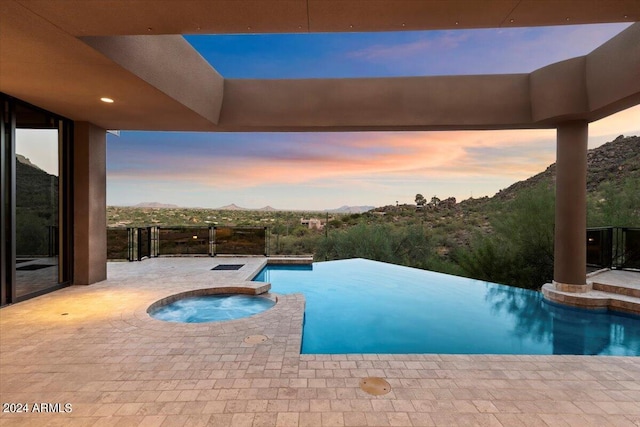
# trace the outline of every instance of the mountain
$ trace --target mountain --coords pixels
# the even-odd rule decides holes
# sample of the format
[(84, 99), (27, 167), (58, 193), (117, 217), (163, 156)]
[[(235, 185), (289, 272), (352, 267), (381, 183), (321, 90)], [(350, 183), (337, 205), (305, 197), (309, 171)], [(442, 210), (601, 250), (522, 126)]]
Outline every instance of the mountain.
[(279, 209), (276, 209), (271, 206), (268, 205), (264, 207), (255, 209), (251, 208), (246, 208), (238, 206), (237, 205), (232, 203), (232, 204), (217, 208), (215, 209), (217, 210), (221, 210), (242, 211), (251, 211), (272, 212), (279, 211)]
[(44, 172), (43, 170), (36, 165), (31, 162), (30, 159), (20, 154), (16, 153), (16, 158), (17, 162), (22, 164), (36, 169)]
[(166, 204), (155, 202), (143, 202), (132, 206), (132, 207), (141, 208), (179, 208), (179, 206), (174, 204)]
[(327, 210), (324, 212), (333, 213), (362, 213), (366, 212), (375, 208), (374, 206), (351, 206), (345, 205), (335, 209)]
[(45, 211), (52, 206), (57, 210), (58, 197), (57, 199), (58, 183), (58, 176), (51, 175), (32, 163), (28, 159), (21, 155), (17, 155), (16, 170), (16, 205), (18, 209), (23, 208), (34, 211)]
[(242, 211), (251, 210), (246, 208), (240, 207), (232, 203), (232, 204), (217, 208), (215, 209), (218, 210), (223, 210), (238, 211)]
[(20, 256), (50, 256), (51, 250), (50, 227), (57, 225), (58, 214), (58, 190), (59, 182), (58, 177), (47, 173), (24, 157), (18, 154), (16, 164), (16, 253)]
[[(244, 208), (233, 203), (231, 204), (216, 208), (213, 210), (242, 211), (276, 212), (281, 210), (268, 205), (261, 208)], [(318, 212), (341, 213), (362, 213), (375, 208), (372, 206), (346, 206), (346, 205), (339, 208), (331, 210), (318, 210)], [(155, 202), (143, 202), (129, 207), (138, 208), (180, 208), (180, 206), (172, 204), (166, 204)]]
[[(609, 183), (616, 188), (623, 184), (626, 179), (640, 178), (640, 137), (636, 136), (627, 137), (620, 135), (614, 140), (588, 151), (587, 156), (587, 193), (597, 192), (603, 183)], [(556, 164), (554, 163), (544, 171), (530, 178), (515, 183), (505, 189), (499, 191), (494, 197), (498, 199), (513, 199), (519, 191), (536, 186), (541, 183), (554, 184), (556, 175)]]

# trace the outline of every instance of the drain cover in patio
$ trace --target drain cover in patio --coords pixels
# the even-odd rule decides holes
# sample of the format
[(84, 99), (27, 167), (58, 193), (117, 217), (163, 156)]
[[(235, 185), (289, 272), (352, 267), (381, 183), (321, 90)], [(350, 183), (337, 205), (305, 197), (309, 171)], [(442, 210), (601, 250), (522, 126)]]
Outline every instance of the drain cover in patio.
[(389, 383), (385, 379), (377, 377), (368, 377), (360, 380), (360, 388), (364, 391), (369, 394), (376, 395), (383, 395), (388, 393), (391, 391), (391, 387)]
[(221, 271), (219, 270), (228, 271), (239, 270), (240, 268), (244, 266), (244, 264), (220, 264), (210, 270), (212, 270)]
[(16, 266), (16, 270), (23, 271), (31, 271), (38, 270), (51, 267), (53, 267), (56, 265), (38, 264), (33, 264), (29, 265), (17, 267)]

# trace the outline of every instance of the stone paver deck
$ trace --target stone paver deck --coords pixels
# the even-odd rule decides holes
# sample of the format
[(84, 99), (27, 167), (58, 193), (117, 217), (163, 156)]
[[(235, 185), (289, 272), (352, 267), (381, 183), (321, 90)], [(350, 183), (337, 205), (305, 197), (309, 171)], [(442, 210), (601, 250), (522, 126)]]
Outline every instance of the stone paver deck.
[[(71, 287), (0, 310), (0, 402), (27, 403), (31, 412), (33, 403), (71, 404), (71, 413), (0, 413), (0, 426), (87, 426), (414, 426), (449, 425), (526, 426), (640, 426), (640, 357), (449, 355), (299, 355), (305, 299), (300, 295), (275, 295), (279, 302), (270, 310), (250, 318), (215, 324), (172, 324), (149, 318), (145, 309), (155, 301), (180, 292), (226, 284), (237, 285), (250, 278), (265, 262), (265, 258), (164, 258), (135, 263), (110, 263), (108, 281), (85, 287)], [(359, 380), (368, 376), (384, 377), (391, 385), (391, 393), (379, 396), (368, 395), (359, 388)], [(246, 265), (237, 271), (210, 271), (213, 266), (224, 263)], [(269, 341), (253, 345), (242, 341), (247, 335), (268, 335)]]

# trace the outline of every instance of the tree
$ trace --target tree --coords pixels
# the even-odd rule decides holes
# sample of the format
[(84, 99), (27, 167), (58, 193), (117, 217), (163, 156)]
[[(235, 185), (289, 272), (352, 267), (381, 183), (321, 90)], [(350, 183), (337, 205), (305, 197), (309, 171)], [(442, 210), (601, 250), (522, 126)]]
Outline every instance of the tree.
[(433, 196), (431, 199), (431, 200), (430, 204), (436, 207), (438, 206), (441, 200), (436, 196)]
[(415, 197), (415, 201), (417, 206), (422, 207), (426, 204), (426, 200), (424, 196), (422, 194), (418, 193)]

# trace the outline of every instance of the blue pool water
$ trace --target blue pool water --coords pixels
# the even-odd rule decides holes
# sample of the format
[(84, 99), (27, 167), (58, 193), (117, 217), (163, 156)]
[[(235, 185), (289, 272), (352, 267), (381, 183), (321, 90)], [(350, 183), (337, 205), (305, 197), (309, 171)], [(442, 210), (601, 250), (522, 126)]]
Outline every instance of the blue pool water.
[(256, 297), (245, 295), (207, 295), (184, 298), (158, 308), (148, 314), (153, 317), (160, 320), (175, 322), (198, 323), (231, 320), (250, 316), (266, 310), (276, 304), (272, 300), (262, 297)]
[(504, 354), (561, 354), (640, 355), (640, 318), (607, 312), (594, 312), (563, 307), (543, 301), (542, 295), (538, 292), (362, 259), (352, 259), (317, 263), (307, 267), (268, 266), (253, 280), (270, 282), (274, 293), (303, 293), (306, 300), (302, 352), (309, 354), (381, 353)]

